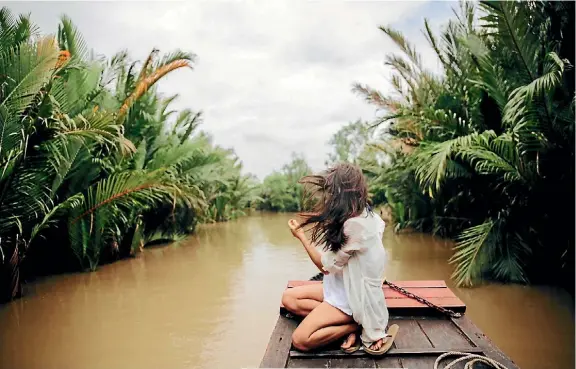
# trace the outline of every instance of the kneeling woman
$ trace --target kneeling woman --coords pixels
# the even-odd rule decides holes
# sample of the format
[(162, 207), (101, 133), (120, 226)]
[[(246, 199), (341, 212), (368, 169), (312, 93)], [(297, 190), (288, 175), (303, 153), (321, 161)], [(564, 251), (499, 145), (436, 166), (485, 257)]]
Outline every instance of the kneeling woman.
[[(361, 341), (366, 352), (376, 355), (384, 354), (391, 346), (398, 329), (398, 325), (392, 325), (387, 333), (388, 313), (382, 288), (386, 254), (382, 244), (382, 238), (385, 225), (381, 218), (371, 211), (367, 203), (367, 187), (365, 179), (360, 169), (350, 164), (339, 164), (322, 175), (305, 177), (301, 182), (315, 189), (316, 208), (314, 212), (302, 214), (304, 221), (300, 224), (294, 220), (289, 220), (289, 226), (294, 236), (301, 241), (312, 261), (325, 274), (323, 284), (302, 286), (289, 289), (283, 295), (283, 305), (294, 314), (305, 318), (293, 333), (293, 344), (298, 350), (309, 351), (344, 338), (342, 349), (350, 354), (359, 349)], [(304, 234), (303, 227), (312, 225), (311, 240)], [(316, 245), (325, 245), (323, 254), (316, 249)], [(357, 335), (361, 330), (360, 341)]]

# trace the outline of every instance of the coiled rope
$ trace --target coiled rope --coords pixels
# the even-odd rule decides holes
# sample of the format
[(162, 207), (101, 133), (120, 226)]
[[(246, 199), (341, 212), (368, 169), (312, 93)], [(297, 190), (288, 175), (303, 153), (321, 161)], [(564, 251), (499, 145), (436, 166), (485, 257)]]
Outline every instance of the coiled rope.
[(499, 369), (509, 369), (495, 360), (483, 356), (474, 354), (458, 352), (451, 351), (443, 354), (439, 356), (436, 360), (434, 364), (434, 369), (439, 369), (439, 365), (441, 361), (447, 357), (452, 356), (462, 356), (454, 360), (444, 367), (443, 369), (449, 369), (453, 367), (460, 362), (467, 361), (463, 369), (473, 369), (473, 365), (477, 363), (482, 363), (489, 366), (490, 368)]

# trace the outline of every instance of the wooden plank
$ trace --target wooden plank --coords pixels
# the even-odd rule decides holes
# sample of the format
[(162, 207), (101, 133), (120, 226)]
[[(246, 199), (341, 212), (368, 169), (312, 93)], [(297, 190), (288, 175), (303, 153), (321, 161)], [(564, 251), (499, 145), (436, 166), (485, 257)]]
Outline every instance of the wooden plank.
[[(391, 321), (390, 324), (398, 324), (400, 328), (395, 340), (395, 347), (399, 349), (430, 349), (434, 347), (426, 336), (416, 320), (399, 320), (397, 321)], [(400, 359), (403, 368), (418, 369), (428, 369), (433, 367), (433, 361), (430, 363), (429, 357), (417, 357), (404, 355)]]
[[(425, 298), (457, 298), (453, 292), (448, 288), (432, 288), (414, 287), (412, 288), (407, 288), (407, 290), (417, 296)], [(383, 288), (385, 295), (386, 299), (405, 299), (409, 297), (388, 287)]]
[(437, 317), (425, 316), (419, 316), (413, 315), (415, 316), (407, 315), (399, 315), (393, 314), (395, 315), (390, 315), (389, 318), (391, 321), (394, 320), (407, 320), (420, 319), (418, 320), (425, 319), (437, 319)]
[[(447, 288), (445, 281), (441, 280), (421, 281), (418, 280), (414, 281), (392, 281), (390, 282), (400, 287), (407, 288), (415, 288), (419, 287), (426, 288)], [(299, 286), (303, 285), (318, 284), (323, 282), (321, 281), (312, 281), (296, 280), (288, 281), (287, 287), (290, 288)]]
[[(483, 353), (483, 350), (479, 348), (470, 346), (464, 347), (455, 346), (449, 347), (446, 346), (438, 348), (433, 347), (423, 348), (407, 348), (409, 349), (391, 348), (385, 355), (391, 356), (414, 355), (439, 355), (449, 351), (455, 351), (459, 352), (479, 354)], [(295, 350), (291, 350), (289, 354), (290, 358), (331, 358), (354, 357), (365, 357), (369, 355), (364, 352), (360, 351), (350, 354), (345, 353), (340, 350), (325, 350), (314, 352), (302, 352)]]
[(413, 356), (409, 355), (400, 358), (401, 364), (403, 368), (412, 369), (433, 369), (436, 358), (436, 354), (435, 356)]
[[(290, 359), (285, 367), (288, 368), (329, 368), (331, 367), (330, 363), (330, 359), (321, 358), (317, 359), (302, 359), (296, 358), (294, 359)], [(277, 367), (272, 367), (275, 368)]]
[(388, 369), (397, 368), (402, 368), (401, 364), (398, 358), (395, 358), (386, 356), (382, 358), (361, 357), (357, 358), (320, 359), (290, 359), (287, 368), (366, 368), (384, 368)]
[(444, 280), (415, 280), (411, 281), (389, 281), (392, 283), (400, 287), (407, 288), (415, 287), (438, 288), (447, 288), (448, 286)]
[[(280, 316), (275, 328), (260, 367), (265, 368), (280, 368), (284, 367), (297, 368), (391, 368), (424, 369), (432, 368), (437, 357), (447, 351), (455, 351), (481, 354), (485, 352), (490, 357), (502, 363), (510, 369), (518, 369), (503, 353), (492, 345), (486, 336), (466, 318), (457, 319), (425, 319), (412, 317), (411, 319), (391, 319), (390, 324), (399, 324), (400, 330), (393, 347), (384, 358), (374, 358), (367, 356), (363, 351), (352, 354), (344, 354), (340, 350), (322, 351), (314, 353), (302, 353), (295, 351), (290, 351), (291, 345), (291, 335), (296, 326), (296, 322)], [(466, 346), (454, 346), (456, 342), (464, 342)], [(463, 363), (453, 367), (457, 369), (463, 369)], [(457, 357), (450, 357), (444, 363), (449, 362)], [(479, 369), (484, 367), (479, 364)]]
[(273, 331), (265, 353), (259, 368), (283, 368), (286, 366), (288, 359), (289, 351), (291, 347), (291, 340), (292, 334), (298, 324), (295, 321), (279, 316), (277, 323)]
[(451, 351), (461, 351), (451, 348), (455, 347), (464, 347), (469, 348), (476, 347), (460, 330), (459, 328), (455, 326), (451, 320), (447, 319), (431, 319), (427, 320), (423, 320), (417, 321), (434, 347), (441, 347), (449, 349)]
[[(421, 307), (425, 308), (429, 308), (428, 306), (413, 299), (407, 298), (405, 299), (392, 299), (390, 300), (386, 299), (386, 304), (388, 308), (412, 307), (417, 308)], [(441, 306), (447, 308), (463, 308), (466, 306), (457, 298), (427, 298), (428, 301), (438, 306)]]
[(487, 336), (470, 320), (466, 317), (459, 318), (451, 318), (451, 320), (455, 326), (459, 328), (464, 335), (479, 348), (483, 349), (485, 356), (497, 361), (508, 369), (519, 369), (517, 365), (499, 349), (495, 346)]
[[(404, 368), (402, 365), (400, 358), (396, 357), (390, 357), (386, 355), (384, 357), (376, 359), (375, 357), (374, 361), (377, 369), (378, 368), (386, 369), (397, 368)], [(411, 368), (406, 368), (409, 369)]]
[(367, 357), (362, 357), (360, 358), (338, 358), (334, 359), (326, 358), (304, 359), (298, 358), (290, 359), (286, 368), (377, 368), (374, 359)]
[(376, 368), (376, 364), (373, 358), (369, 357), (356, 357), (354, 358), (335, 358), (330, 360), (330, 364), (329, 368)]
[(390, 320), (389, 325), (396, 324), (399, 326), (399, 330), (395, 340), (396, 348), (401, 349), (415, 349), (419, 350), (424, 349), (431, 349), (433, 346), (420, 327), (417, 321), (413, 319), (411, 320)]

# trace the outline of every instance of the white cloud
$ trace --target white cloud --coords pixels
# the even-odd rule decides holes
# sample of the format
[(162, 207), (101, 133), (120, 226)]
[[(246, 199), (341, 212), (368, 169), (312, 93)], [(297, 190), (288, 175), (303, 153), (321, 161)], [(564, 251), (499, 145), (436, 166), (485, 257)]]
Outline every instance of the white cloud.
[(154, 46), (166, 52), (176, 48), (193, 52), (199, 56), (194, 72), (183, 70), (177, 71), (159, 83), (159, 90), (167, 95), (180, 94), (176, 107), (205, 110), (205, 122), (202, 128), (213, 135), (215, 143), (227, 147), (233, 147), (244, 163), (244, 169), (262, 177), (289, 160), (292, 151), (302, 152), (314, 169), (321, 169), (328, 151), (327, 141), (340, 126), (359, 118), (371, 120), (375, 110), (349, 91), (353, 82), (358, 81), (386, 90), (387, 86), (382, 62), (386, 53), (393, 50), (393, 46), (377, 27), (390, 24), (404, 32), (423, 53), (425, 64), (434, 66), (434, 58), (420, 33), (424, 16), (431, 17), (435, 25), (450, 16), (450, 4), (439, 2), (390, 1), (364, 2), (324, 1), (320, 2), (274, 1), (192, 2), (60, 3), (12, 3), (8, 5), (14, 12), (31, 12), (33, 21), (38, 24), (43, 32), (55, 32), (59, 16), (64, 13), (69, 15), (83, 34), (89, 46), (109, 56), (122, 49), (128, 49), (134, 59), (143, 59)]

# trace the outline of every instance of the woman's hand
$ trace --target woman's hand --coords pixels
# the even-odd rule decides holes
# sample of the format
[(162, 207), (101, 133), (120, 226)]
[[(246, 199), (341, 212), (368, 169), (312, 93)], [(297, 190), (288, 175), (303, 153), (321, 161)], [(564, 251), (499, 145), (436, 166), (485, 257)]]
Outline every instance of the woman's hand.
[(309, 256), (313, 263), (317, 266), (319, 270), (326, 274), (323, 267), (321, 258), (322, 256), (321, 254), (315, 247), (307, 238), (303, 230), (304, 229), (299, 228), (300, 225), (299, 222), (294, 219), (289, 219), (288, 225), (294, 237), (300, 240), (302, 244), (306, 250)]
[(294, 219), (290, 219), (288, 223), (288, 225), (294, 237), (300, 240), (304, 239), (305, 238), (305, 234), (303, 230), (304, 229), (298, 228), (300, 224)]

